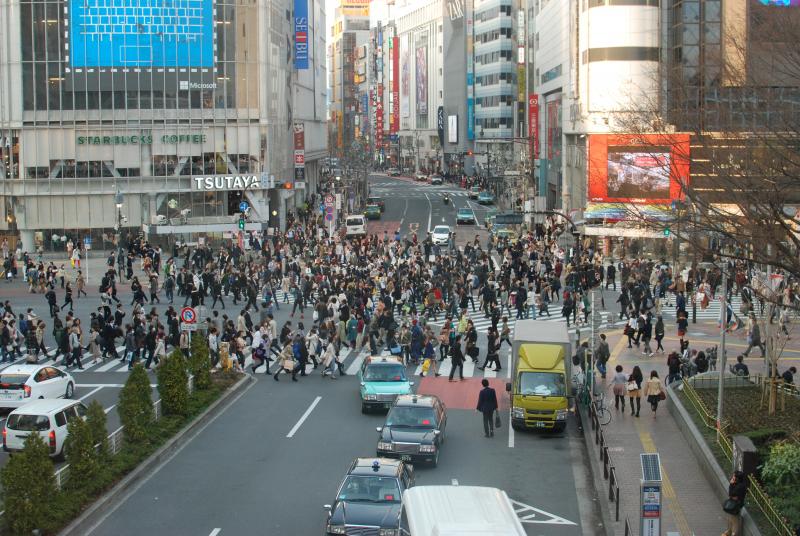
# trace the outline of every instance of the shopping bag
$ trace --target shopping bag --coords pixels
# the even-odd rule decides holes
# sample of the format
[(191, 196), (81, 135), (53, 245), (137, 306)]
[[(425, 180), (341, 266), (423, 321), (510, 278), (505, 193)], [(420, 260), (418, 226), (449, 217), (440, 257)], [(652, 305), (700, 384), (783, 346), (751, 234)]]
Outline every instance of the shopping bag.
[(499, 428), (498, 429), (502, 427), (502, 423), (499, 411), (496, 411), (495, 414), (495, 424), (494, 422), (495, 428)]
[(422, 371), (423, 373), (427, 373), (430, 368), (431, 363), (430, 360), (431, 359), (425, 359), (423, 362), (422, 367)]

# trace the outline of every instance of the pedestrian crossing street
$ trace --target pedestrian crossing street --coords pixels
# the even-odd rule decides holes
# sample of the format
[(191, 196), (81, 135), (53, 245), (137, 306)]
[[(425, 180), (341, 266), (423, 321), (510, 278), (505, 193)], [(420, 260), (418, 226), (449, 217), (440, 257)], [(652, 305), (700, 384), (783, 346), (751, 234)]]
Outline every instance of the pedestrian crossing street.
[[(600, 329), (606, 329), (624, 325), (625, 321), (620, 319), (613, 313), (609, 311), (600, 311)], [(486, 318), (480, 310), (469, 314), (469, 318), (472, 320), (477, 332), (485, 334), (492, 323), (490, 318)], [(560, 304), (556, 303), (549, 308), (551, 316), (537, 316), (535, 320), (538, 322), (555, 323), (565, 323), (566, 319), (561, 314), (561, 309)], [(570, 316), (570, 332), (575, 333), (580, 330), (583, 335), (590, 329), (590, 325), (582, 323), (582, 315), (578, 314), (578, 325), (572, 323)], [(516, 322), (516, 310), (512, 309), (512, 313), (508, 315), (508, 323), (512, 336)], [(436, 321), (429, 321), (429, 325), (439, 328), (443, 325), (443, 315), (440, 314)], [(502, 331), (502, 319), (498, 324), (498, 331)]]
[[(698, 302), (696, 312), (698, 320), (712, 321), (719, 322), (720, 318), (721, 301), (718, 295), (716, 299), (709, 299), (709, 304), (707, 308), (703, 309)], [(674, 297), (670, 297), (669, 305), (662, 299), (662, 315), (666, 318), (676, 319), (677, 315)], [(744, 316), (741, 312), (742, 299), (738, 296), (733, 296), (730, 302), (734, 313), (744, 321)], [(690, 322), (692, 317), (692, 303), (687, 299), (686, 309)]]
[[(92, 365), (90, 353), (86, 352), (82, 357), (83, 370), (73, 367), (65, 370), (77, 377), (94, 373), (129, 373), (129, 364), (113, 358), (104, 361), (100, 359)], [(468, 360), (463, 367), (464, 377), (484, 377), (488, 378), (501, 377), (509, 377), (510, 363), (510, 347), (506, 345), (501, 351), (502, 369), (498, 372), (488, 369), (482, 371), (476, 368), (482, 364), (485, 357), (485, 351), (480, 354), (478, 364)], [(364, 361), (370, 354), (368, 348), (357, 350), (350, 350), (342, 348), (343, 368), (347, 375), (353, 376), (357, 374)], [(55, 360), (55, 349), (50, 349), (45, 360), (41, 356), (38, 364), (44, 366), (54, 366), (63, 367), (63, 356)], [(443, 376), (449, 375), (451, 364), (449, 357), (442, 362), (437, 362), (437, 370)], [(252, 373), (253, 360), (249, 348), (244, 351), (245, 359), (243, 370), (248, 373)], [(422, 372), (422, 365), (410, 365), (408, 369), (408, 375), (419, 376)], [(321, 367), (315, 371), (312, 363), (308, 363), (305, 370), (306, 374), (321, 373)], [(267, 370), (263, 364), (254, 369), (255, 374), (265, 374)], [(273, 361), (270, 365), (269, 373), (274, 374), (280, 366)], [(124, 355), (124, 346), (120, 346), (116, 348), (120, 356)], [(383, 350), (380, 355), (390, 356), (389, 350)], [(25, 364), (25, 359), (17, 359), (16, 364)], [(144, 359), (139, 359), (138, 363), (144, 365)], [(156, 366), (154, 362), (150, 367), (154, 370)], [(235, 360), (235, 355), (230, 357)], [(429, 371), (432, 376), (434, 371)]]
[[(432, 199), (444, 197), (445, 194), (452, 198), (461, 198), (465, 199), (470, 195), (467, 191), (460, 189), (449, 189), (436, 186), (428, 186), (423, 188), (413, 189), (404, 189), (402, 197), (407, 198), (423, 199), (428, 198)], [(370, 194), (377, 196), (387, 196), (396, 194), (396, 188), (390, 188), (377, 185), (373, 185), (370, 189)]]

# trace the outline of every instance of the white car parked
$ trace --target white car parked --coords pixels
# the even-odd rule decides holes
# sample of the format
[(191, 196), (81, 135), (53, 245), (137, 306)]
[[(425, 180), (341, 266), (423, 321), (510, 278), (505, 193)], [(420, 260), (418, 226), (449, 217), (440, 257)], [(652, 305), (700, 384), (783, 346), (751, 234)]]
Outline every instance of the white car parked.
[(16, 408), (28, 403), (33, 400), (40, 399), (70, 398), (74, 395), (75, 381), (70, 374), (53, 366), (45, 365), (20, 364), (10, 366), (0, 371), (0, 408)]
[(432, 238), (433, 244), (438, 245), (442, 245), (447, 246), (451, 230), (448, 226), (444, 225), (439, 225), (433, 228), (432, 234)]
[(68, 435), (67, 423), (77, 418), (86, 419), (87, 409), (81, 402), (72, 400), (36, 400), (14, 410), (9, 414), (2, 432), (3, 440), (3, 449), (7, 452), (15, 452), (23, 449), (25, 438), (32, 433), (36, 433), (48, 444), (51, 457), (62, 458), (64, 443)]

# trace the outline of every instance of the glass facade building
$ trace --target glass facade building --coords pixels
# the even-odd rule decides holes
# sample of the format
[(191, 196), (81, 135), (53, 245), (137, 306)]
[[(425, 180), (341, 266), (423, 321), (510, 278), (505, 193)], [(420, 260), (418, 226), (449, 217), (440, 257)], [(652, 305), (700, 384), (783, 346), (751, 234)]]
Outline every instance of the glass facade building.
[(115, 239), (115, 226), (162, 236), (182, 234), (189, 239), (199, 233), (229, 230), (244, 199), (252, 209), (252, 229), (278, 225), (293, 200), (277, 186), (293, 178), (292, 145), (293, 68), (290, 38), (293, 33), (292, 3), (286, 0), (152, 0), (133, 5), (123, 0), (12, 0), (0, 6), (0, 138), (1, 230), (10, 238), (20, 238), (25, 251), (40, 246), (49, 250), (54, 236), (91, 237), (96, 249)]

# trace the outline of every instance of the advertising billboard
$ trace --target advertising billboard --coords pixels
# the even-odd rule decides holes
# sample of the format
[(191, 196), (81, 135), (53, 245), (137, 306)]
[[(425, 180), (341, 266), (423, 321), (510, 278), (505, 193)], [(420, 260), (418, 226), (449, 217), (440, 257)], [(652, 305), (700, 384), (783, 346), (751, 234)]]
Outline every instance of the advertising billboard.
[(530, 153), (534, 159), (539, 159), (539, 101), (538, 94), (530, 93), (528, 101), (528, 134), (530, 146)]
[(689, 136), (685, 134), (651, 135), (590, 135), (589, 152), (588, 202), (622, 202), (652, 204), (666, 204), (683, 196), (682, 185), (687, 185), (689, 178)]
[(189, 89), (214, 89), (216, 59), (215, 2), (211, 0), (151, 0), (147, 2), (131, 2), (127, 0), (67, 0), (65, 10), (65, 72), (69, 75), (65, 81), (69, 89), (101, 88), (110, 90), (115, 83), (121, 84), (126, 76), (136, 77), (138, 85), (157, 85), (166, 79), (173, 83), (179, 81)]
[(396, 134), (399, 130), (400, 121), (399, 120), (399, 80), (400, 76), (399, 71), (399, 38), (395, 35), (392, 39), (391, 57), (392, 61), (392, 95), (390, 125), (390, 134)]
[(340, 7), (342, 16), (349, 17), (369, 17), (369, 10), (370, 0), (342, 0)]
[(295, 44), (294, 65), (296, 70), (304, 70), (309, 68), (308, 45), (308, 0), (294, 0), (294, 32)]
[(406, 35), (401, 38), (400, 45), (400, 59), (401, 63), (400, 86), (400, 110), (402, 117), (410, 117), (410, 105), (411, 63), (409, 40), (411, 36)]
[[(423, 46), (417, 46), (416, 51), (416, 111), (418, 116), (425, 116), (428, 112), (428, 77), (427, 54), (427, 43)], [(417, 41), (427, 41), (427, 33)]]

